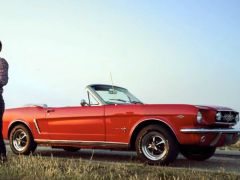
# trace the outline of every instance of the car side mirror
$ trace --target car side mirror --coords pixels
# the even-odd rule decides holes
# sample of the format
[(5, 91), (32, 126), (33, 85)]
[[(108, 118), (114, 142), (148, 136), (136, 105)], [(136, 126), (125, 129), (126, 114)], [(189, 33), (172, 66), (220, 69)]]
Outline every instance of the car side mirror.
[(85, 99), (82, 99), (80, 104), (82, 105), (80, 106), (84, 106), (88, 105), (88, 104)]

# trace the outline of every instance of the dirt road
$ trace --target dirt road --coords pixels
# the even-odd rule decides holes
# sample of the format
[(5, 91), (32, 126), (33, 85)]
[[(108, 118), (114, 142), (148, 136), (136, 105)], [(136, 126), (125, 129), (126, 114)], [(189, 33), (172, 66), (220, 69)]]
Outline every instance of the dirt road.
[[(81, 150), (77, 152), (71, 153), (73, 152), (67, 152), (63, 150), (59, 149), (54, 149), (47, 147), (38, 147), (34, 154), (35, 155), (39, 154), (46, 157), (51, 157), (52, 155), (56, 158), (72, 158), (77, 159), (81, 158), (85, 160), (89, 160), (101, 162), (112, 162), (110, 163), (119, 162), (124, 162), (122, 163), (128, 162), (141, 163), (137, 158), (135, 153), (131, 152), (110, 151), (108, 150)], [(180, 154), (175, 162), (170, 165), (170, 167), (183, 168), (197, 169), (204, 170), (222, 171), (231, 172), (235, 173), (240, 174), (240, 151), (223, 151), (218, 150), (212, 158), (206, 161), (200, 162), (194, 161), (190, 161), (186, 159)], [(12, 154), (11, 150), (7, 145), (8, 154)]]

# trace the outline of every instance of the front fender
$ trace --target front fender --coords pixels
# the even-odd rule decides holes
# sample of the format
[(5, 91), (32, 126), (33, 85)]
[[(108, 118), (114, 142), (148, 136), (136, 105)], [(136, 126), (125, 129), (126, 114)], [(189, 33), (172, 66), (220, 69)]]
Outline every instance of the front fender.
[(129, 133), (129, 137), (128, 142), (131, 142), (132, 137), (136, 134), (136, 131), (138, 131), (137, 134), (139, 131), (139, 127), (143, 125), (145, 127), (146, 125), (155, 124), (155, 123), (164, 125), (164, 126), (169, 128), (175, 136), (178, 141), (179, 141), (178, 138), (178, 131), (179, 131), (177, 127), (176, 129), (176, 125), (174, 126), (171, 121), (171, 120), (167, 119), (169, 118), (163, 117), (158, 117), (154, 116), (152, 117), (146, 117), (142, 118), (136, 122), (130, 127), (132, 127)]

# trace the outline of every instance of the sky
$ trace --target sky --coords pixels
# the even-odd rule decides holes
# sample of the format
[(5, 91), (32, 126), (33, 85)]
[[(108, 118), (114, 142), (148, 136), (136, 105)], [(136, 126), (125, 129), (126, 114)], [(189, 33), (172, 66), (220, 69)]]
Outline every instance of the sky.
[(85, 85), (97, 83), (111, 84), (110, 72), (112, 75), (114, 84), (128, 89), (145, 103), (164, 104), (174, 103), (181, 104), (212, 105), (229, 106), (240, 112), (240, 1), (236, 0), (164, 0), (131, 0), (46, 0), (6, 1), (0, 0), (0, 39), (4, 45), (0, 56), (5, 58), (9, 64), (9, 83), (4, 89), (4, 95), (6, 107), (17, 107), (31, 103), (47, 104), (51, 106), (76, 106), (80, 104), (81, 99), (86, 97)]

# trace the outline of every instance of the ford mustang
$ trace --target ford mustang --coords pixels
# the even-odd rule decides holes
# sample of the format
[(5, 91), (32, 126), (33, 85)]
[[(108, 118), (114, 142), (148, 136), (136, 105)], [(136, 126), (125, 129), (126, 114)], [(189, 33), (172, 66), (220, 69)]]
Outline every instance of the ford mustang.
[(222, 107), (204, 106), (177, 104), (145, 104), (138, 99), (125, 88), (110, 85), (94, 84), (86, 87), (87, 96), (87, 100), (82, 100), (81, 105), (72, 107), (48, 107), (45, 105), (34, 105), (17, 108), (7, 109), (4, 114), (3, 127), (3, 134), (5, 139), (9, 140), (10, 147), (15, 154), (20, 154), (27, 155), (34, 152), (38, 145), (45, 145), (57, 148), (61, 148), (67, 151), (77, 151), (82, 148), (90, 148), (119, 150), (136, 151), (139, 158), (144, 162), (151, 164), (167, 165), (175, 160), (180, 151), (187, 159), (201, 161), (210, 158), (214, 153), (217, 147), (233, 144), (237, 142), (239, 138), (239, 130), (232, 128), (239, 120), (239, 113), (229, 108)]

